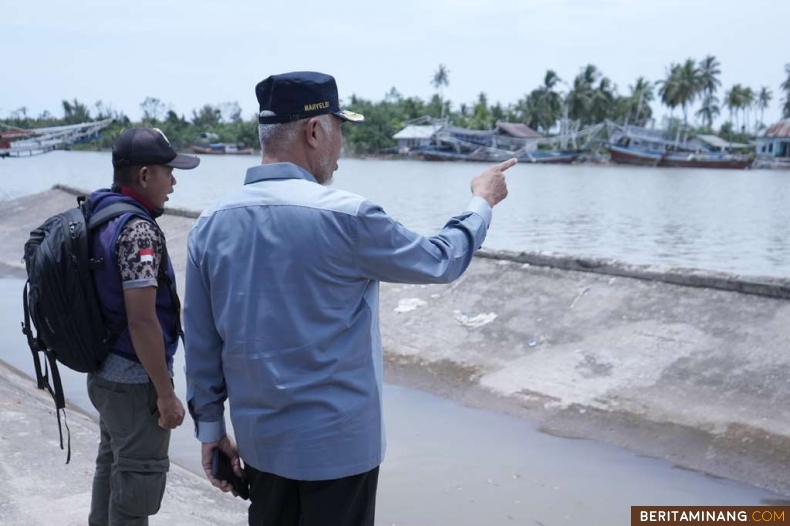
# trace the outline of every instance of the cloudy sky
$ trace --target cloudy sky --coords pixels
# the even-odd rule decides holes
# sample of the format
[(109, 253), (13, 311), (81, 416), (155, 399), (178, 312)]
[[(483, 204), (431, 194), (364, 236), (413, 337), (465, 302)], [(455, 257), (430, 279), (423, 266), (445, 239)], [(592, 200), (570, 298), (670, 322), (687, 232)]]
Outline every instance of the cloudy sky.
[(257, 111), (253, 85), (268, 75), (292, 70), (321, 70), (337, 77), (342, 97), (352, 94), (379, 100), (393, 85), (403, 94), (428, 98), (433, 92), (429, 79), (441, 62), (450, 69), (450, 85), (445, 93), (455, 104), (472, 101), (483, 90), (491, 101), (514, 102), (538, 84), (549, 67), (569, 82), (586, 63), (594, 63), (625, 92), (639, 74), (653, 80), (663, 77), (670, 62), (714, 54), (721, 61), (724, 88), (738, 82), (757, 89), (765, 84), (774, 92), (774, 100), (764, 119), (770, 122), (779, 118), (779, 86), (790, 58), (790, 0), (403, 0), (384, 2), (369, 0), (313, 1), (273, 1), (140, 0), (122, 3), (114, 0), (33, 0), (4, 3), (0, 20), (0, 68), (0, 118), (24, 105), (34, 116), (45, 110), (61, 114), (60, 100), (74, 98), (92, 104), (99, 99), (137, 119), (140, 115), (139, 103), (147, 96), (157, 97), (185, 115), (204, 103), (238, 102), (247, 115)]

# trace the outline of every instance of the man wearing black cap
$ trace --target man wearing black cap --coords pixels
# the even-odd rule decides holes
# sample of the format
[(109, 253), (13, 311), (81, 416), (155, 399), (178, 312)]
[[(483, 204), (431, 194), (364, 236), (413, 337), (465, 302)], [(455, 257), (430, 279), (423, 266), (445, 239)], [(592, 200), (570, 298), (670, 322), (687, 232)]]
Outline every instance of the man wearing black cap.
[(118, 216), (97, 229), (92, 238), (91, 257), (106, 263), (94, 271), (94, 283), (107, 326), (121, 332), (101, 369), (88, 377), (88, 394), (100, 417), (101, 438), (96, 464), (89, 521), (90, 526), (145, 526), (149, 517), (158, 511), (165, 488), (170, 431), (182, 423), (185, 410), (172, 388), (173, 359), (181, 332), (179, 300), (175, 291), (175, 274), (166, 250), (166, 241), (156, 222), (176, 182), (172, 169), (194, 169), (199, 163), (199, 158), (177, 154), (160, 130), (145, 128), (133, 128), (122, 133), (113, 147), (114, 178), (112, 188), (95, 191), (90, 197), (92, 216), (117, 203), (132, 205), (134, 211)]
[[(248, 169), (244, 185), (201, 215), (189, 236), (185, 295), (186, 362), (189, 406), (202, 447), (203, 465), (211, 482), (226, 492), (231, 486), (212, 477), (211, 456), (217, 447), (228, 454), (239, 476), (242, 457), (250, 487), (249, 525), (312, 526), (373, 526), (379, 466), (384, 457), (385, 443), (382, 414), (382, 357), (378, 310), (379, 282), (448, 283), (461, 276), (485, 238), (493, 207), (508, 195), (503, 172), (515, 164), (516, 159), (494, 166), (472, 180), (472, 198), (466, 210), (451, 219), (437, 236), (422, 237), (393, 220), (377, 205), (357, 195), (327, 187), (337, 166), (342, 143), (341, 122), (364, 122), (364, 116), (340, 109), (334, 77), (310, 71), (271, 76), (256, 86), (263, 165)], [(228, 398), (239, 451), (225, 432), (224, 403)]]

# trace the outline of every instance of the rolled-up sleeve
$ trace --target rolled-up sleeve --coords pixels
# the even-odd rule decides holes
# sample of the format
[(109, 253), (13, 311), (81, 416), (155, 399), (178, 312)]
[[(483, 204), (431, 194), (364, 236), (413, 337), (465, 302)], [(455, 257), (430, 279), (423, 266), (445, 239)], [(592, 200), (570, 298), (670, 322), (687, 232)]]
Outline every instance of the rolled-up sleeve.
[(224, 405), (227, 395), (222, 365), (222, 354), (223, 342), (215, 327), (209, 292), (201, 267), (195, 262), (194, 237), (190, 235), (186, 269), (184, 314), (186, 376), (187, 380), (187, 401), (189, 411), (195, 423), (195, 431), (197, 439), (205, 443), (216, 442), (225, 436)]
[(460, 277), (469, 265), (475, 251), (481, 247), (491, 221), (492, 211), (487, 202), (479, 197), (473, 197), (464, 213), (452, 218), (437, 235), (426, 237), (409, 230), (386, 214), (382, 208), (368, 201), (362, 202), (355, 221), (355, 261), (357, 269), (363, 277), (386, 282), (409, 283), (448, 283)]

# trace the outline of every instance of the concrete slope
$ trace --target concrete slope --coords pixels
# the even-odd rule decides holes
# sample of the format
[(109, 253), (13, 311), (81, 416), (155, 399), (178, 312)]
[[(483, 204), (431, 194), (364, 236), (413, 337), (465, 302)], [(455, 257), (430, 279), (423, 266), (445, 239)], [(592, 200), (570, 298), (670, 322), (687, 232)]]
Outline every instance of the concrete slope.
[[(22, 526), (62, 525), (67, 526), (86, 524), (90, 505), (90, 494), (96, 451), (96, 438), (99, 434), (98, 425), (86, 416), (71, 408), (68, 413), (68, 424), (71, 434), (72, 459), (69, 465), (65, 464), (66, 455), (55, 454), (59, 440), (52, 399), (44, 391), (36, 390), (29, 380), (8, 369), (0, 361), (0, 459), (0, 524)], [(150, 520), (151, 526), (218, 526), (246, 524), (246, 506), (241, 501), (214, 488), (205, 479), (171, 463), (166, 492), (160, 512)]]
[[(785, 298), (790, 287), (788, 280), (748, 278), (698, 271), (680, 271), (532, 255), (492, 254), (475, 259), (466, 275), (452, 285), (426, 286), (383, 284), (381, 323), (390, 379), (460, 399), (470, 404), (529, 414), (562, 435), (594, 437), (715, 474), (749, 481), (790, 495), (788, 477), (776, 466), (790, 463), (790, 303)], [(72, 205), (75, 197), (59, 189), (5, 203), (0, 213), (0, 264), (20, 269), (21, 247), (29, 231), (50, 215)], [(176, 270), (183, 274), (186, 238), (194, 218), (166, 214), (160, 222), (168, 237), (168, 245)]]

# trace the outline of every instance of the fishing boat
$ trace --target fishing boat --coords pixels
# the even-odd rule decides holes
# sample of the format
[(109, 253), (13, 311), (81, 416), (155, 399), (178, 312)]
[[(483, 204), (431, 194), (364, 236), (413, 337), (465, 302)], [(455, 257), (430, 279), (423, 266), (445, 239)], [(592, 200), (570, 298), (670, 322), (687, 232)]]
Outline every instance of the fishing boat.
[(195, 153), (199, 154), (222, 155), (249, 155), (254, 154), (254, 148), (245, 148), (244, 146), (230, 143), (213, 143), (206, 146), (192, 145), (191, 150)]
[(636, 148), (611, 144), (607, 144), (606, 147), (610, 153), (611, 159), (614, 163), (623, 164), (645, 166), (657, 166), (663, 157), (663, 152), (654, 150)]
[(414, 159), (433, 161), (500, 162), (515, 157), (521, 162), (532, 164), (570, 164), (579, 160), (583, 154), (589, 151), (598, 134), (605, 130), (605, 124), (597, 125), (579, 130), (578, 125), (572, 126), (567, 124), (562, 127), (560, 135), (546, 138), (524, 124), (517, 123), (497, 122), (492, 130), (475, 130), (454, 126), (447, 122), (427, 117), (408, 122), (405, 127), (392, 137), (398, 141), (397, 151)]
[(743, 155), (714, 153), (666, 152), (659, 163), (659, 166), (666, 167), (689, 168), (735, 169), (743, 169), (748, 168), (752, 164), (753, 160), (750, 156)]
[(571, 164), (579, 159), (584, 152), (576, 150), (560, 150), (556, 151), (535, 151), (520, 155), (517, 158), (519, 162), (540, 164)]
[[(752, 164), (753, 158), (748, 155), (730, 153), (720, 145), (720, 151), (712, 151), (709, 146), (712, 138), (708, 135), (706, 140), (674, 138), (675, 140), (665, 138), (661, 130), (647, 130), (642, 128), (611, 125), (615, 128), (610, 141), (606, 146), (613, 162), (620, 164), (660, 167), (728, 169), (746, 169)], [(720, 143), (731, 145), (719, 139)]]
[(0, 158), (7, 157), (19, 157), (36, 155), (46, 153), (58, 149), (70, 147), (73, 143), (86, 142), (98, 139), (101, 131), (112, 123), (114, 119), (105, 119), (105, 120), (69, 125), (27, 129), (7, 126), (0, 124)]

